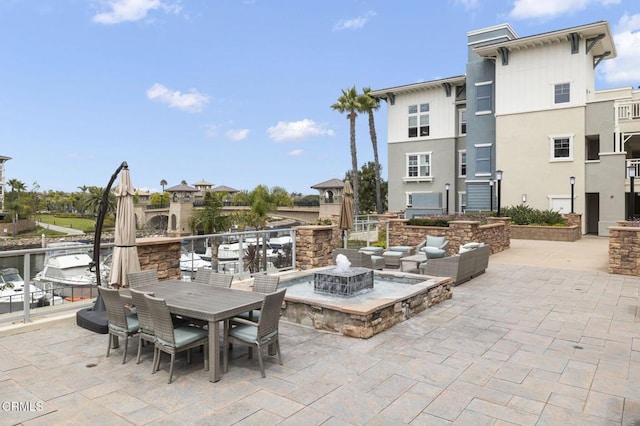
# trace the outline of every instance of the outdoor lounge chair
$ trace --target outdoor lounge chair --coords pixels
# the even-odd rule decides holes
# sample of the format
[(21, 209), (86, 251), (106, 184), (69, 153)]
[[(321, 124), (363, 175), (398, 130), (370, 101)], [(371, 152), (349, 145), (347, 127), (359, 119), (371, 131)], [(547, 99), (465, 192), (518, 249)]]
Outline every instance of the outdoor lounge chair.
[(169, 310), (164, 299), (154, 297), (144, 294), (151, 314), (155, 335), (155, 351), (157, 352), (153, 369), (154, 373), (159, 370), (161, 358), (161, 351), (171, 355), (171, 359), (168, 383), (172, 382), (175, 358), (176, 353), (187, 350), (187, 362), (191, 364), (191, 354), (190, 349), (199, 346), (203, 346), (204, 358), (204, 368), (207, 372), (209, 368), (208, 361), (208, 331), (196, 327), (184, 326), (175, 327)]
[(98, 287), (99, 293), (104, 301), (107, 312), (108, 322), (108, 347), (106, 356), (109, 357), (112, 343), (116, 342), (120, 336), (125, 340), (123, 352), (123, 358), (122, 363), (126, 363), (126, 359), (129, 337), (138, 333), (139, 329), (139, 322), (136, 315), (127, 312), (124, 301), (121, 298), (118, 290), (104, 287)]
[(147, 270), (132, 272), (127, 273), (127, 277), (129, 288), (135, 288), (148, 285), (152, 285), (158, 283), (158, 278), (157, 269)]
[[(252, 355), (252, 350), (255, 346), (258, 356), (262, 378), (266, 377), (261, 353), (263, 347), (274, 344), (279, 364), (282, 365), (282, 361), (279, 342), (279, 328), (280, 312), (285, 295), (286, 288), (277, 292), (266, 295), (261, 308), (262, 313), (257, 323), (239, 318), (235, 318), (231, 320), (229, 326), (225, 326), (224, 341), (223, 348), (228, 348), (229, 343), (237, 343), (248, 346), (248, 355), (250, 359)], [(223, 371), (228, 372), (228, 363), (229, 351), (225, 349), (223, 357)]]
[(445, 236), (427, 236), (424, 242), (417, 247), (417, 251), (420, 252), (425, 253), (426, 259), (441, 258), (446, 256), (449, 243)]

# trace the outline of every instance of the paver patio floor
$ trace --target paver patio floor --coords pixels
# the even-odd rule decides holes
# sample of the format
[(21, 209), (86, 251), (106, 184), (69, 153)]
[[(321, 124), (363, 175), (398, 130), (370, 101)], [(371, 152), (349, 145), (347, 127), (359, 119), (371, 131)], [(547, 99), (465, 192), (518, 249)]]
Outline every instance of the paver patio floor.
[[(484, 424), (553, 425), (640, 425), (640, 353), (639, 278), (608, 274), (595, 268), (578, 270), (516, 265), (495, 255), (485, 274), (453, 289), (453, 298), (372, 338), (360, 340), (281, 323), (283, 366), (277, 364), (275, 357), (265, 357), (267, 378), (261, 379), (257, 359), (247, 360), (245, 348), (235, 347), (229, 371), (219, 383), (210, 383), (202, 367), (202, 353), (195, 352), (191, 366), (178, 356), (173, 384), (168, 385), (166, 357), (160, 372), (150, 375), (152, 351), (147, 346), (142, 364), (135, 364), (136, 338), (130, 344), (128, 362), (121, 365), (121, 350), (112, 351), (112, 356), (105, 359), (107, 337), (79, 328), (71, 321), (54, 323), (35, 330), (0, 338), (0, 424), (127, 424), (396, 425)], [(13, 409), (7, 402), (22, 403), (21, 410)]]

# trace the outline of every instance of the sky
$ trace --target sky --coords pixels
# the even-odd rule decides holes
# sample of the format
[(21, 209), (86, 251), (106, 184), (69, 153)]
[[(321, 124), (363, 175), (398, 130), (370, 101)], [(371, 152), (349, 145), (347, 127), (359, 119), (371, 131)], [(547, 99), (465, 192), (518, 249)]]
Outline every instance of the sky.
[[(13, 158), (5, 164), (6, 180), (19, 179), (28, 189), (75, 191), (81, 186), (105, 186), (122, 161), (128, 162), (134, 187), (160, 192), (162, 179), (170, 186), (201, 181), (249, 191), (259, 185), (284, 187), (289, 193), (316, 194), (311, 186), (333, 178), (342, 179), (351, 167), (348, 119), (331, 108), (344, 89), (370, 87), (374, 90), (465, 74), (467, 54), (467, 32), (508, 22), (520, 37), (606, 20), (614, 35), (618, 57), (598, 65), (596, 88), (640, 86), (640, 0), (407, 0), (402, 2), (349, 0), (208, 0), (0, 0), (0, 38), (3, 42), (0, 63), (0, 155)], [(356, 131), (358, 165), (374, 160), (366, 116), (358, 116)], [(383, 178), (387, 180), (386, 107), (384, 101), (375, 116)]]

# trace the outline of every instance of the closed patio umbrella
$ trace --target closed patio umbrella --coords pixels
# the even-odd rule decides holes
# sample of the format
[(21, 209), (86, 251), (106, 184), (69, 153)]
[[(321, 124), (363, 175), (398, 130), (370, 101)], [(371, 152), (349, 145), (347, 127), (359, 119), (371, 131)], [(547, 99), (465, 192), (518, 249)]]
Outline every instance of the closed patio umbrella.
[(343, 232), (344, 248), (347, 248), (347, 241), (348, 231), (352, 229), (353, 225), (354, 217), (354, 209), (353, 192), (351, 184), (348, 180), (345, 179), (343, 189), (343, 197), (341, 205), (341, 211), (339, 221), (339, 227)]
[(140, 271), (140, 267), (136, 243), (136, 228), (133, 198), (135, 191), (131, 183), (129, 168), (125, 165), (122, 170), (120, 180), (115, 189), (115, 193), (117, 200), (117, 207), (115, 227), (115, 243), (109, 282), (112, 287), (126, 287), (128, 283), (127, 280), (127, 273)]

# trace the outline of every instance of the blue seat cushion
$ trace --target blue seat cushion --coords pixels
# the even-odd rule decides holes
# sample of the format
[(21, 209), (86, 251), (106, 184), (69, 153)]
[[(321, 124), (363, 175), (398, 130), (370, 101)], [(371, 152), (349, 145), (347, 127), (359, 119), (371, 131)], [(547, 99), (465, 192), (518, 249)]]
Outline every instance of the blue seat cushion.
[(423, 247), (422, 251), (426, 254), (427, 259), (440, 258), (445, 257), (446, 251), (442, 249), (436, 247), (426, 246), (427, 247)]
[(393, 247), (389, 247), (389, 251), (392, 251), (406, 253), (410, 252), (412, 249), (412, 247), (408, 246), (391, 246)]
[(185, 346), (207, 336), (209, 331), (194, 327), (187, 326), (183, 326), (174, 329), (175, 346), (166, 341), (162, 339), (158, 338), (158, 342), (166, 346), (178, 348)]
[(431, 247), (441, 247), (446, 241), (446, 237), (427, 236), (426, 242), (426, 246)]
[[(245, 342), (252, 343), (257, 341), (257, 333), (259, 327), (245, 324), (240, 324), (233, 327), (229, 330), (229, 335), (237, 339), (241, 340)], [(262, 341), (267, 341), (276, 335), (278, 331), (275, 331), (263, 337)]]

